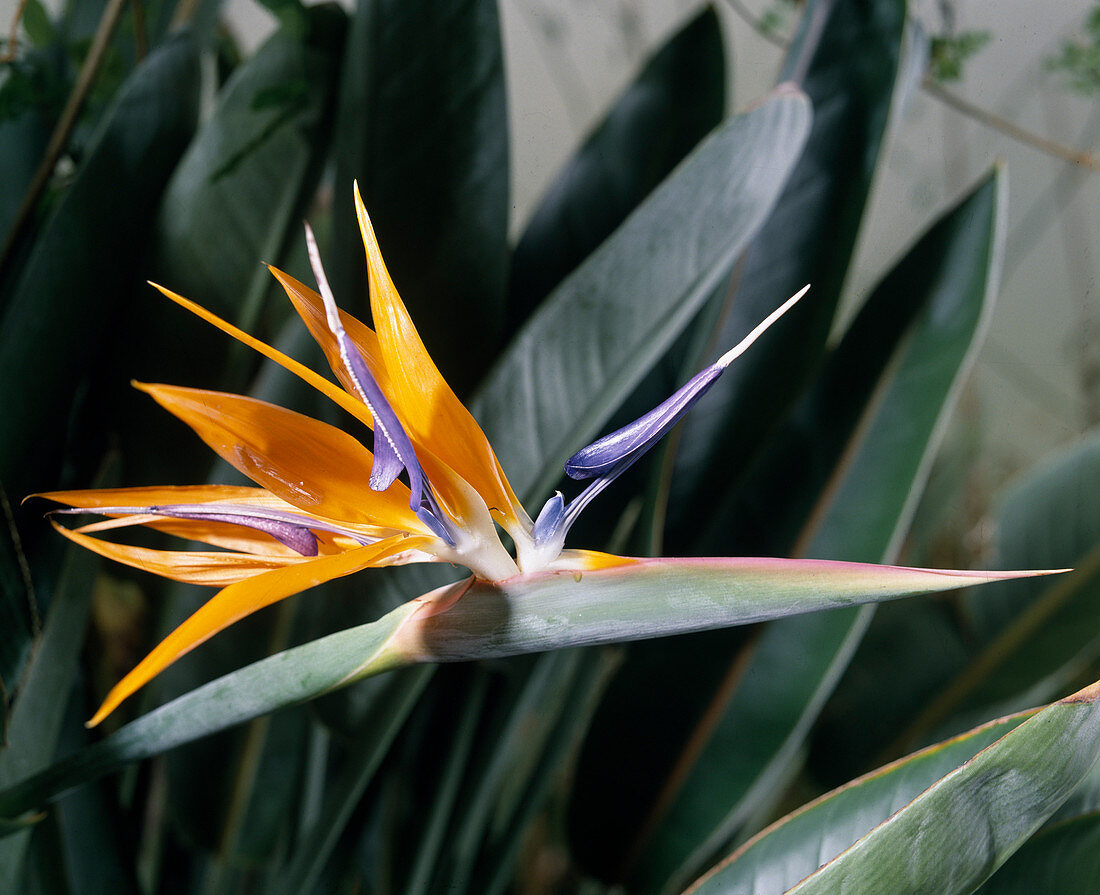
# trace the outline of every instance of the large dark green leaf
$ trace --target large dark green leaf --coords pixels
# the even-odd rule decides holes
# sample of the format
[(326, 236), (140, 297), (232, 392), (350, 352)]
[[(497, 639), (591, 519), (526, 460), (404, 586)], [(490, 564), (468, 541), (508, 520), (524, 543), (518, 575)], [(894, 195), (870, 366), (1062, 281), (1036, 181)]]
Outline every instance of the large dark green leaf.
[(1027, 573), (946, 572), (862, 564), (764, 559), (647, 560), (592, 571), (539, 573), (517, 576), (495, 584), (471, 578), (405, 602), (378, 620), (286, 650), (202, 686), (145, 715), (91, 746), (0, 793), (0, 817), (11, 821), (73, 787), (132, 762), (374, 675), (413, 664), (487, 659), (593, 644), (610, 643), (754, 622), (806, 612), (931, 593)]
[[(1043, 710), (1005, 718), (883, 768), (816, 800), (758, 835), (688, 890), (695, 895), (721, 895), (855, 891), (878, 892), (965, 893), (973, 890), (1046, 820), (1095, 766), (1100, 742), (1100, 686), (1095, 685)], [(1031, 871), (1063, 864), (1048, 849), (1059, 828), (1054, 828), (1020, 851), (1020, 866)], [(1051, 877), (1034, 877), (1037, 886), (1029, 891), (1058, 892), (1089, 891), (1051, 885)], [(1015, 876), (1006, 865), (1004, 882), (1011, 884)], [(1075, 879), (1071, 860), (1064, 879)], [(1091, 825), (1084, 824), (1073, 832), (1083, 834)]]
[(580, 148), (556, 176), (524, 230), (513, 254), (508, 313), (513, 328), (523, 322), (543, 298), (590, 254), (722, 118), (725, 104), (725, 67), (722, 40), (716, 14), (709, 6), (673, 36), (651, 59)]
[(1045, 709), (946, 776), (794, 888), (790, 895), (807, 895), (848, 890), (922, 892), (950, 895), (970, 893), (1010, 856), (1051, 815), (1094, 766), (1100, 753), (1100, 685), (1094, 685)]
[(524, 499), (546, 495), (560, 477), (563, 462), (595, 435), (615, 409), (677, 337), (767, 215), (802, 148), (811, 112), (803, 94), (787, 87), (751, 111), (730, 120), (698, 147), (589, 259), (554, 291), (513, 341), (491, 373), (473, 405), (517, 491)]
[(333, 285), (344, 306), (354, 313), (367, 306), (363, 253), (352, 205), (352, 179), (358, 180), (391, 274), (415, 320), (426, 345), (449, 380), (461, 393), (473, 384), (497, 351), (502, 330), (508, 259), (509, 140), (500, 31), (496, 0), (365, 0), (357, 5), (345, 61), (338, 127), (334, 222)]
[(1038, 892), (1062, 895), (1088, 895), (1095, 890), (1097, 881), (1100, 877), (1100, 815), (1092, 814), (1054, 825), (1041, 831), (1025, 844), (977, 891), (978, 895), (1033, 895)]
[[(66, 438), (80, 388), (99, 359), (125, 297), (143, 281), (149, 224), (162, 190), (195, 125), (198, 106), (198, 61), (194, 43), (182, 35), (148, 58), (123, 87), (76, 178), (41, 231), (0, 325), (0, 386), (6, 398), (0, 425), (0, 484), (12, 504), (30, 492), (56, 486), (67, 450)], [(28, 595), (11, 540), (5, 532), (0, 570), (3, 595), (0, 607), (0, 679), (11, 682), (26, 647)], [(33, 512), (23, 516), (23, 543), (29, 552), (46, 528)]]
[[(97, 563), (92, 555), (70, 549), (46, 622), (31, 654), (17, 699), (5, 729), (3, 748), (0, 752), (0, 786), (6, 787), (42, 769), (48, 764), (56, 749), (69, 694), (72, 689), (91, 604), (91, 590), (86, 583), (94, 576)], [(0, 891), (19, 891), (25, 850), (30, 834), (29, 830), (0, 841)]]
[(741, 846), (689, 890), (701, 895), (745, 895), (783, 892), (816, 870), (828, 855), (821, 852), (828, 847), (834, 855), (846, 844), (855, 841), (945, 775), (960, 766), (1035, 714), (1031, 712), (999, 720), (960, 737), (931, 747), (856, 780), (791, 813)]
[(1094, 509), (1100, 496), (1100, 436), (1093, 434), (1046, 463), (1009, 491), (996, 514), (994, 565), (1041, 560), (1076, 569), (1055, 587), (997, 588), (984, 595), (974, 594), (964, 602), (972, 641), (971, 654), (953, 665), (940, 662), (939, 692), (901, 735), (901, 745), (926, 737), (945, 723), (956, 729), (970, 718), (1011, 710), (1023, 703), (1053, 698), (1099, 655), (1097, 596), (1100, 592), (1100, 519)]
[[(259, 300), (274, 280), (259, 262), (278, 263), (289, 240), (301, 240), (301, 214), (313, 194), (327, 145), (326, 117), (333, 109), (345, 21), (330, 7), (311, 9), (306, 20), (309, 29), (304, 39), (280, 30), (235, 72), (219, 94), (213, 114), (205, 121), (169, 182), (157, 221), (157, 248), (152, 277), (249, 329), (255, 324)], [(208, 326), (202, 323), (205, 341), (216, 340)]]
[[(944, 423), (985, 328), (984, 324), (994, 293), (1001, 245), (1001, 180), (994, 174), (928, 232), (881, 283), (777, 438), (761, 471), (762, 488), (753, 509), (765, 514), (768, 500), (775, 499), (772, 515), (755, 521), (778, 532), (778, 538), (763, 546), (765, 553), (794, 549), (806, 556), (880, 561), (893, 559), (922, 487)], [(663, 816), (645, 846), (637, 874), (653, 888), (686, 862), (672, 882), (683, 884), (719, 846), (742, 826), (792, 757), (843, 671), (869, 620), (869, 609), (788, 619), (770, 626), (732, 668), (724, 691), (716, 681), (716, 696), (694, 737), (694, 765), (680, 766), (678, 788), (664, 794)], [(730, 654), (731, 642), (709, 644), (712, 663)], [(794, 520), (810, 522), (798, 545), (792, 545)], [(825, 458), (819, 466), (811, 456), (818, 438)], [(813, 509), (801, 501), (806, 491), (819, 497)]]
[[(807, 92), (817, 112), (807, 147), (772, 214), (749, 249), (726, 322), (716, 334), (716, 347), (731, 346), (787, 297), (809, 282), (813, 289), (798, 309), (772, 329), (712, 390), (705, 402), (687, 419), (676, 462), (670, 506), (669, 550), (676, 553), (689, 549), (700, 519), (706, 519), (714, 497), (728, 491), (771, 428), (803, 387), (822, 354), (854, 247), (894, 92), (905, 12), (904, 0), (868, 3), (863, 0), (816, 0), (808, 5), (782, 76), (794, 80)], [(729, 541), (720, 552), (738, 549)]]
[[(325, 159), (346, 22), (342, 14), (328, 6), (311, 9), (303, 21), (308, 33), (300, 38), (280, 30), (237, 70), (220, 93), (213, 114), (203, 124), (168, 184), (157, 220), (155, 254), (144, 276), (187, 296), (250, 331), (255, 331), (264, 299), (282, 292), (261, 262), (284, 264), (289, 246), (301, 242), (301, 220), (312, 197)], [(192, 386), (242, 390), (255, 357), (149, 289), (140, 294), (129, 317), (118, 354), (118, 378), (187, 383)], [(120, 399), (117, 412), (127, 454), (126, 482), (192, 481), (208, 467), (208, 454), (198, 439), (180, 442), (178, 423), (142, 394), (129, 390)], [(270, 303), (285, 316), (290, 306), (284, 299)], [(264, 329), (270, 334), (279, 316), (275, 315)], [(227, 376), (227, 355), (234, 360)]]

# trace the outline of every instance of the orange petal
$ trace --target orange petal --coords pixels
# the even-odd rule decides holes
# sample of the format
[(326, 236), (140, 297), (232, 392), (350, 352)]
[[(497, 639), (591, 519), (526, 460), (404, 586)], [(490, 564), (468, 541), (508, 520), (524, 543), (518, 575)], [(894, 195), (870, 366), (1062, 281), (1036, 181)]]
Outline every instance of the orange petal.
[(350, 435), (333, 426), (259, 400), (233, 394), (180, 387), (134, 384), (194, 429), (201, 438), (225, 460), (278, 497), (304, 511), (333, 519), (367, 522), (405, 531), (427, 532), (410, 508), (408, 487), (397, 481), (384, 492), (374, 492), (369, 488), (372, 454)]
[(361, 402), (299, 362), (248, 334), (193, 302), (155, 283), (150, 283), (159, 291), (173, 301), (259, 353), (282, 366), (334, 401), (340, 407), (364, 424), (373, 427), (373, 423), (370, 413)]
[[(317, 292), (276, 268), (270, 267), (271, 271), (281, 284), (314, 338), (322, 348), (333, 371), (347, 391), (356, 397), (358, 388), (348, 373), (336, 338), (329, 327), (323, 300)], [(438, 497), (451, 516), (465, 525), (485, 514), (483, 499), (474, 495), (479, 507), (470, 501), (470, 484), (436, 456), (433, 449), (417, 439), (413, 433), (407, 433), (414, 442), (417, 457), (432, 483)], [(392, 385), (381, 357), (378, 339), (373, 331), (352, 316), (340, 311), (341, 321), (349, 337), (356, 345), (376, 382), (387, 396), (392, 394)]]
[(475, 420), (449, 387), (429, 356), (387, 271), (374, 233), (356, 184), (355, 204), (368, 262), (371, 306), (380, 351), (389, 379), (387, 392), (395, 411), (418, 450), (422, 444), (477, 490), (490, 508), (498, 509), (507, 521), (513, 523), (525, 515), (484, 434)]
[(39, 493), (30, 496), (48, 499), (74, 507), (89, 508), (108, 506), (146, 506), (162, 504), (203, 503), (220, 500), (235, 503), (294, 509), (262, 488), (243, 486), (209, 485), (189, 486), (166, 486), (71, 490)]
[[(354, 396), (358, 393), (341, 357), (338, 343), (328, 324), (323, 301), (318, 293), (277, 268), (269, 266), (271, 272), (280, 283), (300, 316), (314, 338), (321, 347), (332, 370), (348, 393)], [(340, 319), (349, 337), (359, 350), (372, 375), (384, 393), (388, 393), (388, 377), (382, 360), (377, 336), (370, 328), (349, 314), (339, 311)]]
[(68, 539), (106, 558), (177, 581), (202, 585), (223, 587), (268, 571), (308, 560), (295, 553), (263, 556), (235, 552), (175, 551), (152, 549), (114, 543), (90, 537), (81, 530), (70, 530), (51, 520), (55, 529)]
[(429, 538), (396, 536), (379, 543), (351, 550), (341, 554), (313, 559), (257, 575), (224, 588), (171, 633), (112, 689), (87, 726), (96, 726), (124, 700), (180, 657), (236, 621), (264, 607), (329, 580), (344, 576), (378, 563), (389, 556), (426, 543)]

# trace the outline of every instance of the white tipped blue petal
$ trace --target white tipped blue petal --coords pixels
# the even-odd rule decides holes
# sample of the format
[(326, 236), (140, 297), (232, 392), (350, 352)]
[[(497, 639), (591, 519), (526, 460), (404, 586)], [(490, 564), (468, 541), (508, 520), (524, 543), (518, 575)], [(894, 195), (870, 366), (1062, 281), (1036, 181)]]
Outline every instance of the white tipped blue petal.
[(324, 305), (329, 329), (336, 338), (343, 364), (354, 385), (358, 396), (373, 416), (375, 433), (373, 462), (369, 484), (372, 490), (385, 491), (397, 478), (403, 469), (408, 471), (410, 483), (410, 508), (419, 513), (428, 488), (426, 480), (407, 434), (368, 368), (358, 349), (347, 335), (341, 322), (335, 299), (324, 272), (315, 238), (308, 222), (305, 226), (308, 254)]
[(565, 506), (563, 494), (559, 491), (547, 500), (534, 523), (532, 531), (532, 536), (536, 544), (546, 543), (552, 539), (560, 528), (565, 514)]
[(628, 465), (640, 457), (670, 430), (709, 389), (725, 369), (713, 364), (698, 374), (660, 405), (632, 422), (575, 453), (565, 464), (565, 471), (571, 478), (582, 480), (604, 475), (624, 462)]
[(592, 481), (571, 503), (550, 515), (551, 502), (547, 503), (536, 524), (536, 542), (541, 531), (543, 541), (559, 540), (564, 543), (565, 534), (588, 503), (644, 454), (674, 426), (715, 383), (727, 367), (761, 336), (769, 327), (799, 301), (809, 289), (808, 284), (771, 313), (743, 339), (714, 363), (697, 374), (661, 404), (629, 424), (579, 450), (566, 462), (564, 470), (572, 479)]

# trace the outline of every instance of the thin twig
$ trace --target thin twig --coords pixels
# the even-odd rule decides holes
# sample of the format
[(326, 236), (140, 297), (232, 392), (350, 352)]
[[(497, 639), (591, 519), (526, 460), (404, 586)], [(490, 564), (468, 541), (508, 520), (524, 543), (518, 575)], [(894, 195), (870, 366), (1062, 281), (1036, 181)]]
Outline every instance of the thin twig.
[(11, 23), (7, 48), (3, 54), (0, 54), (0, 63), (10, 63), (16, 58), (18, 43), (18, 29), (29, 0), (19, 0)]
[(148, 52), (148, 42), (144, 0), (132, 0), (132, 12), (134, 28), (135, 48), (135, 56), (138, 63), (143, 62)]
[(47, 185), (57, 163), (69, 140), (122, 13), (126, 0), (108, 0), (88, 53), (49, 142), (41, 162), (23, 199), (0, 254), (0, 271), (2, 271), (43, 191)]
[[(992, 129), (999, 131), (1012, 139), (1060, 159), (1095, 172), (1100, 172), (1100, 158), (1089, 152), (1068, 147), (1020, 126), (1008, 119), (975, 105), (926, 76), (922, 84), (925, 92), (957, 111)], [(774, 45), (785, 49), (789, 47), (789, 42), (763, 26), (762, 21), (739, 0), (725, 0), (732, 11), (762, 37)]]
[(727, 4), (733, 12), (762, 37), (769, 42), (782, 49), (789, 49), (789, 41), (763, 25), (762, 19), (758, 17), (740, 0), (726, 0)]
[(1078, 150), (1068, 147), (1021, 127), (1010, 120), (977, 106), (948, 90), (927, 76), (922, 85), (925, 92), (959, 112), (990, 128), (1001, 132), (1013, 139), (1053, 156), (1096, 172), (1100, 172), (1100, 158), (1087, 151)]

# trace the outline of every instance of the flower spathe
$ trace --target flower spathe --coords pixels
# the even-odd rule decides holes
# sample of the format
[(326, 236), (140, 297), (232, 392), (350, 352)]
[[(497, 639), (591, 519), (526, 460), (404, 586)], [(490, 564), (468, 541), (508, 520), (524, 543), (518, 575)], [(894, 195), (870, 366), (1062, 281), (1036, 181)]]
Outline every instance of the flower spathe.
[[(68, 506), (54, 514), (95, 513), (104, 519), (71, 529), (52, 523), (65, 537), (105, 557), (179, 581), (222, 588), (166, 638), (113, 688), (88, 724), (97, 725), (123, 701), (178, 658), (242, 617), (315, 585), (368, 568), (415, 562), (445, 562), (467, 567), (476, 579), (497, 582), (540, 571), (599, 569), (634, 561), (627, 558), (564, 548), (565, 535), (583, 507), (670, 428), (748, 345), (804, 293), (791, 298), (737, 347), (640, 420), (578, 452), (566, 467), (572, 477), (593, 479), (572, 503), (555, 494), (534, 522), (523, 509), (480, 426), (454, 394), (430, 358), (387, 271), (357, 186), (355, 204), (367, 262), (374, 330), (337, 308), (308, 225), (307, 241), (317, 292), (280, 270), (270, 268), (323, 351), (339, 386), (183, 297), (156, 285), (165, 296), (302, 378), (374, 433), (373, 453), (355, 436), (328, 424), (260, 400), (234, 394), (158, 384), (134, 384), (193, 429), (220, 456), (255, 483), (255, 488), (219, 485), (62, 491), (40, 495)], [(212, 550), (166, 550), (126, 545), (98, 535), (136, 525), (212, 546)], [(504, 547), (497, 526), (507, 532), (515, 546), (514, 556)]]

